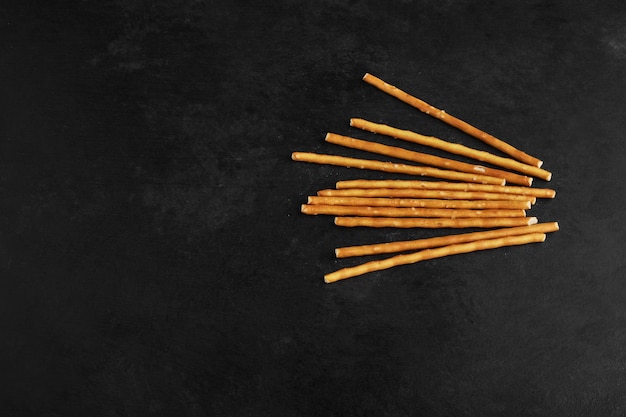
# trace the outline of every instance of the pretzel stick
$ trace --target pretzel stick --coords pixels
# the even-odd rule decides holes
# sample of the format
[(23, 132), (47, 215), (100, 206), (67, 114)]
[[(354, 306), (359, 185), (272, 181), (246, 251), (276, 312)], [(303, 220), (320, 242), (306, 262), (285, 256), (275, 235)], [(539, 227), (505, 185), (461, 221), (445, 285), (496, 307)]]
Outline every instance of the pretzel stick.
[(479, 240), (467, 243), (462, 243), (450, 245), (432, 249), (427, 249), (409, 254), (398, 255), (382, 260), (372, 261), (352, 267), (342, 269), (325, 275), (323, 280), (327, 283), (330, 283), (349, 278), (402, 265), (413, 264), (421, 261), (458, 254), (509, 246), (541, 242), (545, 241), (546, 235), (543, 233), (532, 233), (528, 234), (491, 239)]
[(448, 200), (440, 199), (388, 198), (362, 197), (340, 197), (308, 196), (307, 204), (340, 205), (346, 206), (395, 207), (411, 207), (434, 208), (465, 209), (530, 209), (531, 205), (530, 201), (501, 200)]
[(503, 209), (489, 209), (485, 210), (463, 209), (418, 208), (414, 207), (380, 207), (358, 206), (324, 205), (313, 205), (303, 204), (300, 211), (305, 214), (314, 215), (353, 216), (378, 217), (399, 217), (442, 218), (502, 218), (525, 217), (527, 213), (523, 210)]
[(489, 176), (502, 178), (511, 183), (527, 186), (532, 185), (532, 178), (505, 171), (467, 163), (409, 150), (403, 148), (390, 146), (382, 144), (330, 133), (328, 133), (325, 139), (327, 142), (346, 147), (356, 149), (405, 160), (439, 168), (471, 173), (478, 173)]
[(548, 181), (551, 179), (552, 174), (546, 170), (533, 165), (529, 165), (510, 158), (501, 157), (485, 151), (478, 150), (459, 144), (453, 143), (431, 136), (425, 136), (409, 130), (404, 130), (392, 127), (387, 125), (374, 123), (363, 119), (354, 118), (349, 121), (351, 126), (378, 134), (381, 134), (410, 142), (443, 150), (455, 154), (471, 158), (476, 160), (519, 172)]
[(337, 226), (350, 227), (368, 227), (381, 228), (385, 227), (396, 228), (486, 228), (509, 227), (524, 226), (538, 223), (536, 217), (489, 218), (400, 218), (378, 217), (335, 217), (335, 223)]
[(386, 189), (382, 188), (368, 189), (356, 189), (329, 189), (319, 190), (317, 194), (321, 196), (350, 197), (385, 197), (408, 198), (458, 199), (463, 200), (505, 200), (528, 201), (534, 204), (537, 198), (532, 196), (513, 194), (483, 192), (479, 191), (434, 190), (412, 189)]
[(537, 167), (541, 167), (542, 161), (525, 153), (505, 142), (441, 110), (436, 108), (425, 102), (399, 89), (368, 73), (363, 76), (364, 81), (374, 86), (384, 92), (399, 99), (423, 112), (432, 116), (480, 140), (501, 151), (517, 160)]
[(449, 170), (444, 170), (430, 167), (426, 167), (373, 160), (360, 159), (331, 155), (302, 152), (292, 152), (292, 160), (299, 161), (314, 163), (373, 170), (378, 171), (398, 173), (411, 175), (424, 176), (457, 181), (504, 185), (505, 179), (478, 174), (472, 174)]
[(336, 184), (336, 189), (361, 188), (387, 188), (410, 189), (429, 189), (446, 190), (469, 191), (478, 191), (500, 193), (507, 193), (534, 196), (540, 198), (554, 198), (556, 194), (556, 190), (545, 188), (537, 188), (513, 186), (505, 186), (486, 184), (460, 183), (451, 182), (435, 181), (403, 180), (372, 180), (359, 179), (353, 180), (338, 181)]
[(557, 222), (551, 222), (547, 223), (540, 223), (528, 226), (510, 227), (499, 229), (459, 234), (406, 241), (397, 241), (384, 243), (337, 248), (335, 252), (336, 258), (342, 258), (371, 255), (419, 250), (468, 242), (485, 239), (491, 239), (531, 233), (545, 233), (554, 232), (559, 230), (559, 226)]

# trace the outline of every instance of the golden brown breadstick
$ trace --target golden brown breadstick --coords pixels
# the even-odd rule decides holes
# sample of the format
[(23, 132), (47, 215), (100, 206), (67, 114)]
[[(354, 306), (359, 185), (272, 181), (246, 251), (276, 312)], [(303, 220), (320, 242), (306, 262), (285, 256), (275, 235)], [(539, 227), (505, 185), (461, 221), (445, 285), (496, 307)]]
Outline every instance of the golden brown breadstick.
[(390, 162), (352, 158), (333, 155), (321, 154), (305, 152), (292, 152), (292, 159), (295, 161), (300, 161), (312, 163), (323, 164), (379, 171), (431, 177), (456, 181), (473, 182), (492, 184), (505, 185), (505, 179), (478, 174), (472, 174), (450, 170), (404, 164), (398, 164)]
[(504, 168), (549, 181), (552, 175), (550, 172), (533, 165), (529, 165), (510, 158), (501, 157), (488, 152), (474, 149), (460, 144), (448, 142), (438, 138), (430, 136), (425, 136), (409, 130), (404, 130), (393, 127), (387, 125), (374, 123), (363, 119), (354, 118), (349, 121), (351, 126), (375, 133), (384, 135), (430, 147), (443, 150), (451, 153), (463, 156)]
[(354, 180), (337, 181), (336, 186), (337, 189), (360, 188), (387, 188), (410, 189), (427, 189), (446, 190), (469, 191), (478, 191), (500, 193), (507, 193), (534, 196), (540, 198), (554, 198), (556, 194), (556, 190), (545, 188), (536, 188), (515, 186), (483, 184), (461, 183), (455, 182), (433, 181), (409, 180), (370, 180), (358, 179)]
[(488, 218), (402, 218), (380, 217), (335, 217), (335, 224), (339, 226), (348, 227), (368, 227), (381, 228), (385, 227), (396, 228), (486, 228), (509, 227), (532, 225), (537, 223), (537, 217)]
[(506, 200), (529, 201), (534, 204), (537, 198), (533, 196), (515, 194), (495, 193), (476, 191), (439, 190), (417, 189), (386, 189), (382, 188), (364, 189), (354, 188), (356, 189), (329, 189), (319, 190), (317, 194), (320, 196), (355, 197), (384, 197), (407, 198), (422, 198), (445, 199), (476, 200)]
[(378, 217), (399, 217), (442, 218), (500, 218), (523, 217), (527, 216), (525, 210), (503, 209), (490, 209), (484, 210), (462, 209), (429, 208), (407, 207), (381, 207), (359, 206), (323, 205), (315, 205), (303, 204), (300, 211), (305, 214), (314, 215), (353, 216)]
[(419, 250), (468, 242), (485, 239), (491, 239), (531, 233), (545, 233), (554, 232), (559, 230), (559, 226), (557, 222), (547, 222), (527, 226), (511, 227), (499, 229), (467, 233), (420, 239), (408, 241), (397, 241), (384, 243), (337, 248), (335, 252), (337, 258), (341, 258), (399, 252)]
[(530, 209), (531, 205), (530, 201), (502, 200), (462, 200), (428, 199), (402, 198), (351, 197), (337, 197), (315, 196), (308, 196), (307, 204), (315, 204), (365, 206), (406, 207), (439, 208), (462, 209)]
[(344, 136), (332, 133), (328, 133), (325, 139), (327, 142), (346, 147), (392, 157), (422, 164), (430, 166), (462, 172), (477, 173), (505, 179), (507, 183), (510, 183), (528, 186), (532, 185), (532, 178), (510, 172), (478, 165), (470, 164), (450, 159), (413, 151), (401, 148)]
[(439, 258), (452, 255), (509, 246), (541, 242), (545, 241), (546, 235), (543, 233), (531, 233), (517, 236), (510, 236), (493, 239), (488, 239), (456, 244), (430, 249), (426, 249), (415, 253), (398, 255), (382, 260), (373, 261), (352, 267), (344, 268), (334, 272), (325, 275), (324, 280), (326, 284), (372, 272), (386, 269), (401, 265), (411, 264), (430, 259)]
[(537, 167), (541, 167), (542, 161), (525, 153), (509, 144), (449, 114), (442, 110), (438, 109), (423, 101), (399, 89), (368, 73), (363, 76), (363, 80), (384, 92), (399, 99), (423, 112), (459, 129), (464, 132), (482, 141), (512, 157), (517, 160)]

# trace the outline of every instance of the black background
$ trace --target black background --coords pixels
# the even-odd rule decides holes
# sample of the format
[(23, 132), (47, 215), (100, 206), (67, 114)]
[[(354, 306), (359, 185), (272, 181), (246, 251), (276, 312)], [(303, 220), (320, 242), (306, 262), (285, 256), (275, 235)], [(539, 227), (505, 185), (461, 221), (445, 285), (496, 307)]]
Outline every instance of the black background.
[[(0, 359), (2, 415), (81, 416), (617, 416), (626, 415), (626, 315), (624, 190), (626, 59), (626, 6), (620, 1), (340, 1), (134, 0), (27, 2), (1, 5), (2, 129), (0, 148)], [(368, 71), (544, 160), (554, 180), (534, 184), (557, 189), (557, 199), (539, 201), (531, 211), (541, 221), (559, 221), (561, 228), (544, 243), (451, 257), (375, 273), (330, 285), (322, 283), (324, 274), (357, 261), (333, 259), (333, 249), (338, 246), (443, 234), (452, 231), (339, 229), (329, 217), (304, 216), (298, 211), (307, 196), (342, 179), (388, 177), (378, 173), (292, 162), (292, 150), (364, 156), (323, 142), (326, 131), (390, 143), (387, 139), (350, 129), (348, 119), (357, 116), (484, 149), (476, 140), (401, 103), (360, 80)]]

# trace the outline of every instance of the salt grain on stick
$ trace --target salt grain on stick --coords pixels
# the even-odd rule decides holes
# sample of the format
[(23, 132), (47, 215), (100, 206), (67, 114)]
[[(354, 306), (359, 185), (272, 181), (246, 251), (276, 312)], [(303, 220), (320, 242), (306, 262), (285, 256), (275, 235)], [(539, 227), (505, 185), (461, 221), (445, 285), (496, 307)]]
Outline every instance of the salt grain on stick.
[(368, 73), (363, 76), (364, 81), (386, 93), (393, 96), (427, 114), (432, 116), (480, 140), (501, 151), (519, 161), (537, 167), (541, 167), (542, 161), (534, 157), (529, 155), (505, 142), (435, 107), (403, 91)]

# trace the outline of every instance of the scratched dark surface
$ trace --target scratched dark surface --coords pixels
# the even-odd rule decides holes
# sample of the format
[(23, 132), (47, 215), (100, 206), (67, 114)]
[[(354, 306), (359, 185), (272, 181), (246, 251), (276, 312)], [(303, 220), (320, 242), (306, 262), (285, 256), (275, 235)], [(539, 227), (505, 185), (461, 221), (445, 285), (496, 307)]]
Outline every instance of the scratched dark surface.
[[(575, 1), (495, 2), (405, 0), (401, 2), (347, 1), (136, 0), (80, 1), (11, 1), (0, 5), (2, 131), (0, 145), (0, 415), (13, 416), (621, 416), (626, 414), (626, 268), (625, 260), (626, 4), (620, 1)], [(291, 151), (331, 152), (349, 156), (365, 156), (323, 142), (326, 131), (386, 142), (384, 138), (351, 130), (349, 117), (362, 117), (481, 148), (479, 142), (397, 101), (360, 80), (365, 71), (378, 76), (542, 158), (554, 180), (534, 184), (557, 189), (557, 199), (540, 202), (530, 211), (542, 221), (559, 221), (561, 230), (540, 244), (468, 254), (396, 268), (329, 285), (323, 283), (322, 275), (355, 262), (332, 258), (336, 246), (441, 234), (452, 231), (339, 229), (328, 217), (308, 217), (298, 212), (306, 197), (340, 179), (388, 177), (377, 173), (292, 162)]]

